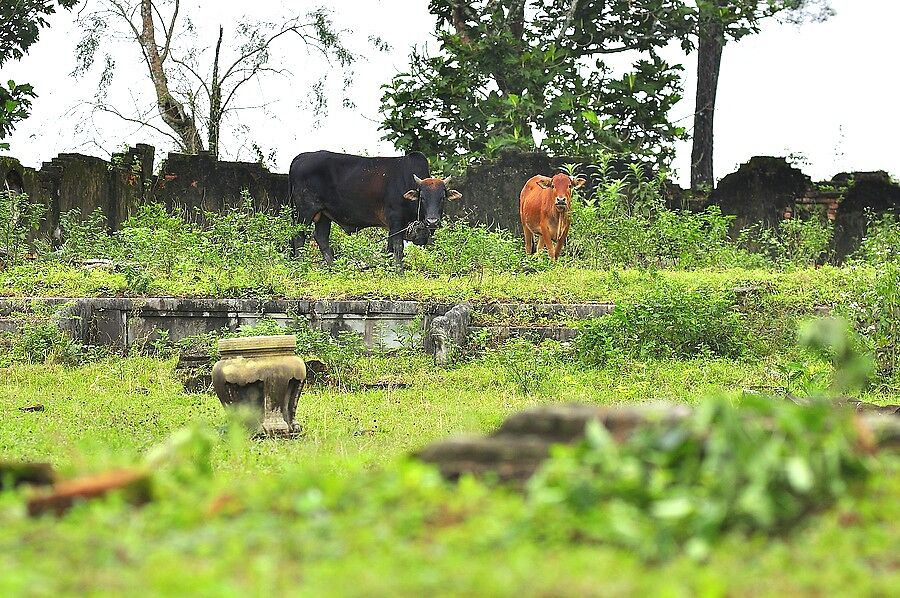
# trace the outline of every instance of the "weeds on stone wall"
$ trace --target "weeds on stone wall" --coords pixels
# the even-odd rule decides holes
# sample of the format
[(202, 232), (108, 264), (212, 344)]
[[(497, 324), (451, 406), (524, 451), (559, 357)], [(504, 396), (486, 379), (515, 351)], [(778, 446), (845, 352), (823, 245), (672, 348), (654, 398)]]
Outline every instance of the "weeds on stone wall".
[[(304, 227), (295, 224), (288, 208), (276, 214), (256, 210), (247, 192), (238, 205), (222, 213), (200, 212), (189, 216), (171, 215), (160, 205), (143, 205), (111, 235), (103, 213), (80, 214), (76, 209), (62, 215), (57, 248), (51, 251), (46, 243), (36, 244), (37, 258), (78, 266), (86, 260), (114, 261), (135, 294), (166, 291), (177, 294), (181, 288), (203, 287), (222, 294), (278, 294), (281, 279), (305, 275), (311, 268), (326, 269), (310, 234), (296, 259), (290, 253), (291, 241)], [(590, 175), (596, 191), (587, 197), (574, 192), (572, 208), (572, 224), (562, 263), (588, 269), (635, 268), (769, 267), (809, 265), (825, 261), (832, 232), (831, 226), (811, 219), (785, 221), (774, 232), (752, 227), (733, 240), (728, 235), (733, 218), (713, 207), (701, 212), (669, 210), (665, 201), (665, 172), (650, 177), (637, 165), (631, 165), (624, 176), (613, 174), (607, 157)], [(544, 254), (526, 257), (522, 239), (508, 231), (497, 231), (452, 219), (437, 231), (430, 246), (408, 246), (407, 268), (425, 276), (457, 276), (489, 272), (535, 272), (554, 267)], [(369, 229), (350, 235), (333, 226), (332, 239), (337, 260), (331, 272), (351, 274), (363, 271), (389, 272), (392, 266), (383, 229)], [(35, 233), (40, 217), (36, 207), (19, 199), (0, 207), (0, 249), (13, 257), (7, 263), (20, 263), (27, 239)], [(581, 166), (568, 165), (573, 173)]]

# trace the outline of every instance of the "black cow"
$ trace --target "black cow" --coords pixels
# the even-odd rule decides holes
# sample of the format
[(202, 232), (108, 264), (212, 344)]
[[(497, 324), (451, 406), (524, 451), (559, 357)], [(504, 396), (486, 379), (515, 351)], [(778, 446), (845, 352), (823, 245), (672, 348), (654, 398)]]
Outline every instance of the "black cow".
[[(366, 157), (323, 151), (298, 154), (292, 162), (289, 173), (289, 203), (299, 224), (315, 223), (314, 237), (327, 263), (332, 264), (335, 256), (329, 242), (331, 222), (335, 223), (350, 234), (367, 227), (377, 226), (388, 230), (388, 252), (392, 251), (397, 269), (401, 272), (405, 239), (424, 245), (441, 222), (445, 200), (458, 200), (463, 196), (457, 191), (448, 188), (449, 179), (431, 178), (427, 160), (423, 154), (414, 152), (402, 157)], [(294, 255), (305, 243), (305, 233), (293, 241)]]

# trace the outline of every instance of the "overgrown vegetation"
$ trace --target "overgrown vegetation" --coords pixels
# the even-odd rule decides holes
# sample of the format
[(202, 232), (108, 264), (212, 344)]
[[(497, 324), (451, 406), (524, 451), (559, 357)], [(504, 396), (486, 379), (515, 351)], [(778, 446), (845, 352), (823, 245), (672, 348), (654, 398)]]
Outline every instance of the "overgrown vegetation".
[(576, 354), (584, 363), (598, 365), (625, 358), (688, 358), (713, 355), (727, 357), (740, 356), (747, 344), (746, 329), (736, 308), (734, 294), (726, 292), (715, 293), (708, 289), (698, 289), (676, 284), (660, 284), (647, 294), (632, 301), (617, 304), (611, 314), (584, 323), (576, 340)]

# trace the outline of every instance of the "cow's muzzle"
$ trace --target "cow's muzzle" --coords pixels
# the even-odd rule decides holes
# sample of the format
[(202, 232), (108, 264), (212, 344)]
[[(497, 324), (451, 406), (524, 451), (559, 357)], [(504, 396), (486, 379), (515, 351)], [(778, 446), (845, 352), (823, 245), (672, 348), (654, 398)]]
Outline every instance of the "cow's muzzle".
[(557, 197), (555, 200), (555, 207), (562, 209), (566, 207), (567, 201), (565, 197)]
[(433, 232), (437, 229), (440, 223), (440, 219), (434, 219), (426, 218), (424, 221), (425, 225)]

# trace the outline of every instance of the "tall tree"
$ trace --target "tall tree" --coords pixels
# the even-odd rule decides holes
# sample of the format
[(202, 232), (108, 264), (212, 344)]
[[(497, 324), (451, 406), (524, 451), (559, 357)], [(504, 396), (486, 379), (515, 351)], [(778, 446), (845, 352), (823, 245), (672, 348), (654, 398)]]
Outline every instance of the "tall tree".
[[(117, 35), (137, 44), (155, 95), (154, 110), (138, 109), (130, 113), (108, 102), (106, 93), (117, 67), (110, 51), (104, 52), (105, 64), (100, 79), (99, 91), (93, 104), (94, 108), (155, 130), (171, 139), (179, 150), (188, 153), (207, 151), (217, 157), (221, 152), (222, 129), (230, 114), (238, 110), (263, 107), (266, 103), (251, 106), (239, 103), (240, 89), (268, 75), (288, 75), (290, 71), (278, 65), (277, 44), (289, 38), (299, 40), (308, 52), (316, 53), (330, 62), (335, 60), (344, 73), (345, 85), (351, 78), (350, 67), (358, 57), (343, 42), (341, 35), (348, 32), (336, 28), (328, 10), (321, 8), (274, 23), (247, 21), (239, 24), (230, 38), (221, 25), (211, 51), (203, 50), (209, 44), (190, 45), (196, 30), (190, 18), (182, 10), (180, 0), (98, 0), (98, 7), (80, 20), (84, 35), (77, 48), (78, 67), (74, 73), (79, 76), (91, 69), (100, 48)], [(321, 86), (314, 88), (317, 106), (323, 107), (325, 100)]]
[[(382, 109), (384, 137), (403, 150), (416, 150), (449, 158), (476, 152), (490, 152), (506, 145), (535, 146), (535, 134), (543, 139), (542, 146), (556, 152), (590, 152), (601, 148), (647, 155), (663, 163), (672, 157), (672, 141), (685, 133), (670, 122), (667, 112), (680, 98), (679, 68), (666, 63), (657, 52), (673, 39), (684, 40), (692, 31), (692, 10), (679, 0), (430, 0), (429, 9), (435, 17), (439, 52), (432, 56), (419, 49), (412, 52), (408, 71), (398, 75), (385, 87)], [(609, 55), (624, 55), (630, 59), (632, 69), (616, 76), (607, 61)]]
[[(70, 10), (79, 0), (58, 0), (54, 2), (47, 0), (15, 0), (0, 2), (0, 67), (9, 60), (20, 60), (32, 45), (38, 40), (41, 28), (48, 26), (47, 18), (56, 11), (57, 5)], [(37, 96), (32, 86), (24, 83), (18, 85), (15, 81), (0, 82), (0, 149), (9, 149), (8, 143), (1, 142), (12, 132), (16, 123), (28, 117), (32, 99)]]
[(763, 20), (781, 13), (788, 20), (799, 22), (805, 20), (823, 21), (834, 14), (827, 0), (698, 0), (696, 21), (697, 49), (697, 83), (691, 161), (691, 188), (696, 191), (710, 189), (714, 183), (713, 166), (713, 128), (718, 82), (724, 45), (730, 40), (738, 40), (747, 35), (758, 32)]

